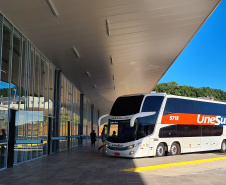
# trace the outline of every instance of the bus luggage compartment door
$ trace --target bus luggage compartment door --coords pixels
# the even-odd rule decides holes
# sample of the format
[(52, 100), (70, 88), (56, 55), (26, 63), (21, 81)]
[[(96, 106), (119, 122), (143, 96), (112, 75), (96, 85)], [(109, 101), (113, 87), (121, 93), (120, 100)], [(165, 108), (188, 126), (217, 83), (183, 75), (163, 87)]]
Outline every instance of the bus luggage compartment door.
[(149, 152), (150, 144), (149, 139), (150, 138), (146, 137), (142, 139), (142, 142), (139, 148), (139, 152), (140, 156), (149, 156)]
[(211, 138), (208, 136), (205, 137), (204, 135), (202, 138), (201, 136), (201, 151), (211, 150)]

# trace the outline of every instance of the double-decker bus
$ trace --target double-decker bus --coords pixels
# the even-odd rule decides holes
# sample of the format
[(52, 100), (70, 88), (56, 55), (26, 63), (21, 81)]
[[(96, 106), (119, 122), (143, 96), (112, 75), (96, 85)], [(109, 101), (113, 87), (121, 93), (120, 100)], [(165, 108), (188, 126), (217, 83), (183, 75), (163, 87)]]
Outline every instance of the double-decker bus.
[(186, 153), (213, 150), (219, 150), (222, 152), (226, 152), (226, 127), (224, 126), (226, 123), (226, 103), (195, 98), (191, 98), (164, 94), (165, 93), (152, 93), (146, 94), (123, 96), (117, 98), (110, 112), (108, 123), (107, 138), (105, 148), (106, 155), (113, 156), (130, 157), (132, 158), (150, 156), (163, 156), (168, 153), (171, 155), (177, 155), (181, 153)]

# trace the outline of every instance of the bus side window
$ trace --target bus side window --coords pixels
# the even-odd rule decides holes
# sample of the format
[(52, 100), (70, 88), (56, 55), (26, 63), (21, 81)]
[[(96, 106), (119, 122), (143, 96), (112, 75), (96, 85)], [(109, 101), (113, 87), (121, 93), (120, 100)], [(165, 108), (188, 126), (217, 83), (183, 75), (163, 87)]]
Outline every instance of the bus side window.
[(212, 136), (221, 136), (223, 133), (223, 126), (217, 125), (215, 126), (213, 126), (212, 131)]
[(156, 121), (156, 117), (155, 115), (153, 116), (149, 116), (141, 118), (138, 119), (137, 135), (137, 139), (139, 139), (149, 135), (153, 133), (155, 126)]
[(163, 99), (163, 96), (150, 96), (146, 97), (142, 108), (142, 112), (150, 112), (154, 111), (155, 112), (159, 112)]
[(170, 125), (172, 126), (167, 126), (160, 129), (159, 133), (159, 137), (162, 138), (177, 137), (177, 125)]
[(171, 114), (176, 113), (181, 113), (180, 102), (181, 100), (177, 98), (168, 98), (166, 104), (165, 109), (163, 115)]
[(213, 126), (206, 125), (202, 125), (202, 136), (212, 136)]
[(197, 111), (196, 102), (192, 100), (181, 99), (181, 113), (193, 114), (197, 114)]
[(189, 137), (190, 135), (190, 125), (178, 125), (177, 128), (177, 137)]
[(226, 116), (226, 105), (224, 104), (219, 104), (217, 110), (218, 108), (218, 111), (219, 115), (224, 116)]
[(210, 115), (221, 115), (218, 113), (222, 113), (218, 110), (222, 107), (220, 105), (215, 103), (211, 103), (205, 102), (197, 101), (197, 105), (198, 111), (199, 114)]

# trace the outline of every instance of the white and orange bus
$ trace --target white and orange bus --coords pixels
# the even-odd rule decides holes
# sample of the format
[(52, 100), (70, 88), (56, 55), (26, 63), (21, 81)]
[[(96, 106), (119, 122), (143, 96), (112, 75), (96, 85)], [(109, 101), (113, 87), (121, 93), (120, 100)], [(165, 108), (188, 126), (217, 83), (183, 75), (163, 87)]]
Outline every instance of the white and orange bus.
[(150, 156), (163, 156), (168, 153), (171, 155), (177, 155), (181, 153), (186, 153), (213, 150), (219, 150), (222, 152), (226, 152), (226, 127), (224, 126), (226, 123), (226, 103), (195, 98), (191, 98), (164, 94), (165, 93), (151, 93), (149, 94), (144, 94), (124, 96), (117, 98), (110, 112), (108, 123), (108, 132), (105, 150), (107, 155), (112, 156), (130, 157), (132, 158)]

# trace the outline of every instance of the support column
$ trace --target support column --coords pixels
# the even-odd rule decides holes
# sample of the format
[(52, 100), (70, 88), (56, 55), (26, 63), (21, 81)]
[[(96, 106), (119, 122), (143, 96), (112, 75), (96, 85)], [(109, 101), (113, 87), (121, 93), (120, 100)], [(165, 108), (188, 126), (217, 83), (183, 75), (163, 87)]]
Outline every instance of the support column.
[(49, 155), (53, 152), (52, 149), (52, 144), (51, 140), (52, 132), (52, 118), (50, 117), (48, 117), (48, 141), (47, 142), (48, 150), (47, 154)]
[(9, 128), (8, 133), (8, 149), (7, 164), (7, 168), (9, 168), (13, 167), (14, 161), (14, 151), (15, 135), (15, 124), (16, 110), (10, 109), (9, 125), (8, 130)]
[[(2, 52), (3, 38), (3, 17), (0, 13), (0, 42), (1, 40), (0, 45), (0, 66), (2, 66)], [(0, 71), (0, 80), (1, 78), (1, 69)]]
[[(92, 103), (91, 108), (91, 133), (93, 131), (94, 117), (94, 105)], [(88, 134), (89, 134), (89, 133), (88, 132)]]
[(53, 141), (52, 142), (51, 137), (59, 137), (60, 127), (60, 121), (61, 101), (61, 79), (62, 71), (56, 69), (55, 71), (54, 96), (54, 100), (53, 104), (54, 108), (54, 114), (55, 120), (54, 118), (51, 125), (49, 126), (50, 132), (49, 131), (50, 136), (48, 137), (48, 141), (50, 148), (48, 148), (48, 154), (53, 153), (59, 150), (59, 141), (57, 140)]
[(69, 151), (70, 148), (70, 121), (68, 121), (68, 130), (67, 143), (67, 147)]
[[(83, 109), (84, 105), (84, 94), (80, 94), (80, 118), (79, 131), (79, 135), (83, 135), (83, 121), (84, 113), (83, 115), (84, 111), (84, 107)], [(79, 144), (82, 144), (82, 137), (80, 137), (80, 141)]]
[[(97, 132), (98, 138), (99, 140), (99, 124), (97, 122), (97, 128), (98, 128)], [(100, 111), (98, 109), (98, 120), (100, 116)]]

